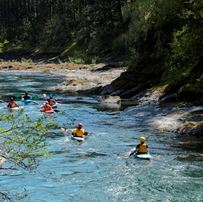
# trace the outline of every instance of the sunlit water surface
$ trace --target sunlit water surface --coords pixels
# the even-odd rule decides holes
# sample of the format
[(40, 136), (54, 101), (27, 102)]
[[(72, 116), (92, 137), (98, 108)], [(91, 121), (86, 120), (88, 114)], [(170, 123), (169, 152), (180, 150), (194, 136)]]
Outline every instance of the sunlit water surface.
[[(171, 108), (161, 108), (151, 105), (146, 105), (127, 108), (121, 111), (103, 109), (99, 104), (95, 98), (88, 97), (72, 96), (65, 94), (54, 92), (53, 96), (58, 99), (65, 100), (58, 107), (59, 112), (47, 116), (53, 118), (57, 121), (59, 126), (65, 126), (70, 129), (74, 127), (78, 122), (83, 122), (85, 128), (90, 134), (84, 142), (80, 143), (71, 139), (59, 130), (50, 131), (47, 140), (49, 144), (49, 149), (53, 154), (50, 158), (42, 160), (36, 172), (32, 173), (22, 170), (0, 170), (0, 175), (1, 189), (6, 190), (12, 193), (22, 193), (28, 195), (19, 201), (40, 202), (48, 202), (52, 201), (56, 202), (75, 201), (101, 202), (110, 201), (114, 202), (121, 201), (132, 202), (139, 201), (178, 201), (182, 202), (189, 201), (203, 201), (203, 157), (202, 150), (188, 150), (181, 148), (175, 135), (171, 133), (162, 133), (155, 130), (150, 123), (153, 122), (154, 117), (163, 117)], [(38, 74), (0, 73), (0, 96), (10, 95), (21, 92), (28, 91), (32, 94), (39, 94), (39, 99), (35, 100), (36, 104), (24, 105), (24, 111), (33, 117), (44, 116), (39, 110), (40, 106), (43, 102), (43, 94), (47, 88), (58, 83), (64, 79), (50, 75), (42, 74)], [(151, 161), (141, 160), (131, 157), (129, 159), (129, 153), (138, 142), (137, 139), (140, 136), (149, 136), (148, 142), (153, 159)], [(7, 109), (1, 109), (1, 113), (5, 113)], [(0, 107), (5, 106), (3, 102)], [(23, 105), (19, 100), (19, 104)]]

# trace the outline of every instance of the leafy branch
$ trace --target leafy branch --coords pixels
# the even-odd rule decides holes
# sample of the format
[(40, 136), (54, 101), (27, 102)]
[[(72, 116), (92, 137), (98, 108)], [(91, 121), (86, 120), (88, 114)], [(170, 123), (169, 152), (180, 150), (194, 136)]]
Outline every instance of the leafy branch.
[[(21, 168), (26, 170), (31, 171), (36, 168), (39, 164), (41, 158), (48, 158), (51, 154), (47, 148), (46, 135), (49, 129), (56, 127), (56, 124), (54, 120), (47, 119), (45, 116), (33, 119), (23, 112), (20, 112), (16, 114), (12, 113), (6, 114), (1, 114), (0, 117), (0, 159), (5, 160), (1, 162), (8, 162), (18, 168)], [(4, 192), (5, 191), (0, 191), (0, 201), (12, 201), (12, 200), (8, 193)]]

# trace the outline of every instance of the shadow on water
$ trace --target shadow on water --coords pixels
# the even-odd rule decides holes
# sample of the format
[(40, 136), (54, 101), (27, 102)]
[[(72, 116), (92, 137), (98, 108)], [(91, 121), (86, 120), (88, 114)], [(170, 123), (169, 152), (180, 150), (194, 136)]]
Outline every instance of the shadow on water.
[(177, 139), (177, 143), (173, 145), (175, 146), (172, 147), (184, 149), (185, 150), (189, 152), (191, 151), (201, 153), (203, 154), (203, 140), (199, 138), (195, 137), (185, 136), (181, 136), (183, 137), (178, 137)]

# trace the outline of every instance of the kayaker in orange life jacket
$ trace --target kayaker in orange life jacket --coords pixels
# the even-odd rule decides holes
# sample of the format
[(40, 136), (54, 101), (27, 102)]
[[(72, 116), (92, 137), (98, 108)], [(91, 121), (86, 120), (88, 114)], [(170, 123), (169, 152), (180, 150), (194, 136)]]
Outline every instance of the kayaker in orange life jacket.
[(18, 106), (14, 100), (12, 96), (9, 100), (8, 104), (7, 105), (8, 108), (13, 108), (18, 107)]
[(134, 154), (134, 153), (139, 154), (144, 154), (148, 153), (148, 146), (145, 142), (146, 138), (144, 137), (140, 137), (139, 140), (140, 140), (140, 144), (137, 145), (135, 150), (130, 153), (130, 156)]
[(47, 100), (47, 101), (49, 104), (49, 105), (53, 106), (57, 104), (57, 102), (51, 97), (50, 96)]
[(76, 126), (78, 127), (72, 130), (72, 135), (76, 137), (82, 137), (87, 136), (88, 132), (87, 132), (83, 129), (83, 125), (84, 124), (80, 123)]
[(45, 103), (41, 106), (41, 110), (39, 111), (45, 112), (53, 110), (53, 109), (49, 104), (47, 101), (46, 103)]

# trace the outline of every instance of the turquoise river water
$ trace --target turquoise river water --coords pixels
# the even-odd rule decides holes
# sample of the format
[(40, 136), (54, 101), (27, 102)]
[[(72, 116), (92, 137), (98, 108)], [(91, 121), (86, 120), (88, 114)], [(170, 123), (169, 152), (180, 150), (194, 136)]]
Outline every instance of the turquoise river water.
[[(183, 147), (179, 144), (181, 140), (172, 133), (159, 132), (149, 124), (154, 117), (160, 116), (160, 120), (171, 109), (170, 107), (160, 108), (154, 105), (145, 104), (147, 105), (129, 107), (122, 110), (113, 110), (102, 108), (94, 97), (74, 96), (66, 94), (54, 92), (53, 95), (56, 99), (60, 99), (64, 101), (58, 106), (58, 110), (66, 112), (49, 115), (57, 121), (59, 126), (65, 126), (72, 129), (78, 122), (83, 122), (85, 128), (90, 134), (84, 142), (80, 143), (67, 137), (59, 130), (51, 131), (47, 138), (49, 149), (53, 154), (50, 158), (42, 160), (36, 172), (29, 173), (29, 172), (21, 169), (15, 170), (0, 170), (0, 176), (1, 190), (8, 191), (11, 193), (26, 193), (27, 196), (19, 201), (38, 202), (64, 202), (68, 201), (89, 202), (156, 202), (203, 202), (203, 156), (202, 149), (187, 148)], [(39, 110), (39, 106), (43, 103), (43, 95), (48, 87), (55, 85), (63, 80), (63, 77), (56, 77), (52, 75), (27, 73), (0, 73), (0, 97), (4, 97), (16, 93), (27, 91), (33, 94), (39, 95), (42, 99), (36, 100), (37, 104), (32, 104), (24, 106), (25, 112), (34, 116), (44, 116)], [(149, 136), (148, 143), (152, 157), (152, 161), (140, 160), (133, 157), (128, 157), (130, 152), (138, 142), (138, 136)], [(4, 106), (6, 104), (1, 102), (0, 106)], [(4, 112), (8, 109), (0, 109)]]

